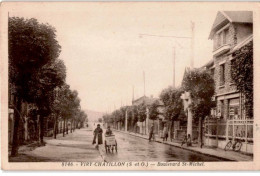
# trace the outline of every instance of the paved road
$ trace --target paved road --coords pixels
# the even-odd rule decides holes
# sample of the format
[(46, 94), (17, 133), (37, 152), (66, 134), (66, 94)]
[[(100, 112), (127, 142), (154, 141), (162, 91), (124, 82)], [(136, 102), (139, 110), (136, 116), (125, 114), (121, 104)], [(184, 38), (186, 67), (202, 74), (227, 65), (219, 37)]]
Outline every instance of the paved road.
[(116, 138), (118, 145), (118, 152), (111, 153), (107, 153), (105, 157), (106, 161), (169, 161), (221, 161), (217, 158), (216, 158), (200, 154), (182, 149), (168, 145), (160, 143), (154, 142), (149, 142), (148, 140), (137, 137), (130, 135), (118, 132), (114, 132), (116, 136)]
[(167, 145), (155, 142), (149, 142), (148, 140), (137, 137), (119, 132), (115, 132), (116, 138), (118, 145), (118, 153), (105, 153), (104, 146), (100, 146), (100, 150), (97, 150), (93, 144), (92, 146), (93, 130), (84, 128), (68, 134), (64, 138), (60, 135), (57, 139), (49, 138), (46, 141), (46, 146), (36, 148), (32, 150), (27, 150), (29, 149), (21, 147), (19, 157), (11, 158), (10, 161), (20, 161), (29, 162), (27, 161), (35, 162), (39, 161), (44, 162), (51, 161), (55, 162), (66, 161), (104, 161), (104, 159), (107, 161), (220, 161), (216, 158), (207, 156), (193, 152)]

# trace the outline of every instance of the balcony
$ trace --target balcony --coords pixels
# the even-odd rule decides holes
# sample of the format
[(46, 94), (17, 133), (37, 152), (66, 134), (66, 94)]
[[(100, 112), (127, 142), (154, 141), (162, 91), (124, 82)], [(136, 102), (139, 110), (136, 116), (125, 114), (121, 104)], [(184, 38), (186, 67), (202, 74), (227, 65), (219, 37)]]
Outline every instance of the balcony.
[(229, 51), (231, 48), (230, 44), (225, 44), (223, 45), (222, 45), (215, 50), (213, 52), (213, 56), (218, 56)]

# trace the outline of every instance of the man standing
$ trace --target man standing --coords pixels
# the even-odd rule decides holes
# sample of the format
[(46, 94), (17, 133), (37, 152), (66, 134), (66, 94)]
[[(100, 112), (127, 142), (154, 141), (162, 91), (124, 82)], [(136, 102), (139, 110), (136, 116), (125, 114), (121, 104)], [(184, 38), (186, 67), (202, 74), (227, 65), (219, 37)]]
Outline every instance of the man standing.
[(97, 145), (103, 144), (102, 135), (103, 131), (100, 127), (100, 124), (98, 124), (96, 129), (94, 131), (93, 136), (94, 134), (93, 144), (95, 144), (96, 143), (96, 139), (97, 137)]
[(152, 137), (154, 140), (154, 126), (152, 125), (150, 129), (149, 137), (149, 141), (151, 141)]
[(163, 141), (167, 141), (168, 135), (168, 129), (166, 124), (165, 123), (163, 130)]

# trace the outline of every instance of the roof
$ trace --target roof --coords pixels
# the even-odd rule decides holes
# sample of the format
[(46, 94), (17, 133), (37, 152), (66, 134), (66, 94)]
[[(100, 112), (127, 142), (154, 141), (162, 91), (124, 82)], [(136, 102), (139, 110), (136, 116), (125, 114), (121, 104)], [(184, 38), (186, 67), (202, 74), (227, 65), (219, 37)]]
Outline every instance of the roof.
[(214, 64), (214, 60), (212, 58), (211, 60), (202, 66), (201, 68), (206, 68), (204, 67), (208, 68), (212, 67)]
[(221, 12), (227, 15), (227, 17), (229, 17), (230, 22), (237, 23), (253, 23), (253, 15), (252, 11), (223, 11), (225, 12)]
[(135, 100), (134, 99), (132, 103), (136, 105), (139, 105), (141, 103), (145, 103), (146, 105), (150, 105), (156, 101), (160, 102), (159, 103), (159, 105), (163, 105), (162, 101), (160, 99), (151, 97), (143, 96), (139, 98)]
[(252, 11), (219, 11), (217, 14), (211, 30), (209, 37), (209, 39), (212, 39), (215, 32), (226, 24), (231, 23), (253, 23), (253, 15)]

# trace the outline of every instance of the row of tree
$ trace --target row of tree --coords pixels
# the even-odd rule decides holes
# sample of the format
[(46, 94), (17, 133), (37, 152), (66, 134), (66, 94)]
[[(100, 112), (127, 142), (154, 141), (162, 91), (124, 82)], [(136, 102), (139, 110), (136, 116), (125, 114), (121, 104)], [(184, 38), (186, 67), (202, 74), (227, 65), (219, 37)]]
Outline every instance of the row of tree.
[[(106, 114), (103, 118), (104, 118), (104, 122), (109, 123), (120, 122), (124, 123), (125, 115), (126, 108), (128, 112), (128, 123), (133, 127), (138, 121), (141, 122), (145, 121), (146, 117), (146, 108), (150, 109), (149, 110), (149, 117), (152, 121), (158, 119), (159, 114), (162, 113), (167, 121), (171, 123), (170, 128), (173, 128), (174, 121), (186, 121), (187, 117), (186, 118), (187, 114), (184, 110), (183, 101), (181, 98), (181, 96), (185, 91), (190, 93), (191, 100), (190, 108), (193, 114), (194, 121), (200, 122), (199, 123), (200, 135), (202, 130), (202, 122), (206, 116), (210, 115), (210, 109), (216, 105), (212, 100), (212, 96), (214, 95), (215, 86), (213, 78), (209, 71), (202, 69), (195, 69), (191, 70), (185, 74), (181, 87), (177, 88), (170, 87), (163, 90), (160, 95), (159, 100), (148, 106), (143, 103), (137, 106), (133, 105), (128, 107), (123, 107), (118, 110), (116, 110), (110, 114)], [(159, 105), (160, 100), (163, 104), (164, 111), (160, 112), (158, 109)], [(202, 137), (202, 135), (198, 136)]]
[(22, 110), (22, 104), (26, 102), (27, 103), (33, 105), (29, 112), (31, 120), (37, 120), (38, 136), (39, 143), (43, 144), (44, 128), (44, 119), (49, 118), (47, 119), (54, 122), (54, 137), (56, 137), (58, 120), (63, 119), (65, 122), (69, 120), (75, 123), (84, 121), (87, 116), (84, 112), (80, 110), (80, 100), (77, 91), (72, 91), (66, 83), (65, 81), (66, 75), (66, 67), (63, 61), (59, 59), (61, 48), (57, 40), (55, 28), (48, 24), (39, 23), (36, 19), (26, 19), (18, 17), (10, 17), (8, 23), (8, 38), (9, 66), (9, 96), (13, 96), (14, 122), (13, 141), (11, 155), (14, 156), (18, 153), (19, 139), (19, 131), (21, 120), (23, 121)]
[(147, 111), (149, 111), (149, 118), (150, 120), (154, 120), (158, 119), (158, 116), (160, 113), (158, 109), (159, 103), (158, 101), (155, 101), (150, 105), (149, 106), (144, 103), (138, 104), (140, 105), (124, 106), (119, 109), (114, 111), (110, 114), (105, 114), (103, 117), (103, 122), (108, 124), (112, 124), (115, 128), (116, 127), (115, 123), (120, 123), (120, 126), (124, 127), (125, 125), (125, 119), (127, 113), (127, 121), (128, 126), (127, 128), (132, 131), (133, 131), (135, 126), (136, 126), (137, 122), (143, 122), (146, 120), (147, 116)]

